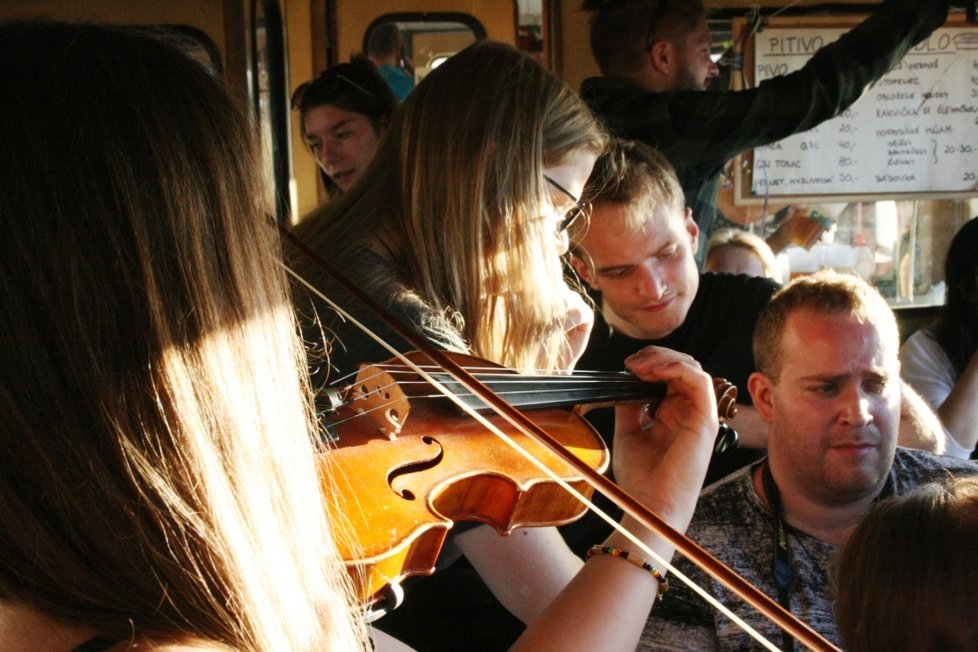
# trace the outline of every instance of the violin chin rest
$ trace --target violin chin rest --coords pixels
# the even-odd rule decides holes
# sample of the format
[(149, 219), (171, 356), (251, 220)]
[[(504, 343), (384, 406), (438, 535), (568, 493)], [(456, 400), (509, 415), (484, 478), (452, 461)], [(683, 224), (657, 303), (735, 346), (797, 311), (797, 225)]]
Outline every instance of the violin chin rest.
[(386, 585), (382, 591), (378, 594), (379, 599), (371, 604), (364, 614), (364, 618), (365, 622), (370, 623), (375, 621), (397, 608), (404, 601), (404, 592), (400, 582), (393, 582)]

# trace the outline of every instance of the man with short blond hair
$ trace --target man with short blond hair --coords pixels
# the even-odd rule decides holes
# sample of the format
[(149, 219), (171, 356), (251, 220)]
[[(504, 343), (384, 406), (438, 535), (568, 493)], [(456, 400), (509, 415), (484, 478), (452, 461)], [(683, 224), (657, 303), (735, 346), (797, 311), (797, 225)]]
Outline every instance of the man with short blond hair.
[[(758, 319), (752, 346), (759, 370), (751, 375), (749, 385), (755, 408), (769, 428), (767, 458), (705, 489), (701, 497), (687, 535), (834, 644), (840, 644), (833, 613), (833, 591), (828, 579), (832, 555), (874, 502), (887, 496), (906, 493), (919, 484), (952, 473), (968, 475), (978, 472), (975, 463), (896, 446), (901, 407), (898, 351), (899, 339), (895, 317), (877, 290), (858, 277), (825, 271), (795, 280), (775, 295)], [(640, 650), (761, 650), (761, 646), (686, 587), (678, 587), (652, 612)], [(783, 650), (792, 644), (787, 634), (701, 571), (684, 561), (674, 565)]]

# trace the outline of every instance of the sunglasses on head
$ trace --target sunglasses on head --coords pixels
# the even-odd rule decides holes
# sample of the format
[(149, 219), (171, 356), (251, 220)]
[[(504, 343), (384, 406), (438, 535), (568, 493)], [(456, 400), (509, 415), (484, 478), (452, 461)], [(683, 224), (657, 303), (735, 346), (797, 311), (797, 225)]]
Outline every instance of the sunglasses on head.
[(301, 107), (302, 101), (309, 89), (316, 85), (317, 94), (325, 100), (333, 99), (333, 96), (341, 95), (340, 90), (342, 83), (374, 100), (379, 102), (378, 98), (370, 91), (342, 74), (332, 74), (327, 70), (315, 78), (300, 85), (294, 92), (291, 98), (291, 109), (296, 110)]

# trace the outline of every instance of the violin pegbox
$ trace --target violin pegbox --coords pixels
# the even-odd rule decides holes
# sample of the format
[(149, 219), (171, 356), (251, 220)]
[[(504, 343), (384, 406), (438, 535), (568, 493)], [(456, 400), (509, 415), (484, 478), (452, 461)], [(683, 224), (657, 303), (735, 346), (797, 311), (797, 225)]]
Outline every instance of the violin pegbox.
[(348, 406), (362, 416), (371, 419), (382, 433), (391, 441), (396, 439), (410, 411), (410, 406), (407, 397), (392, 376), (386, 371), (377, 366), (369, 364), (361, 364), (355, 382), (347, 389)]

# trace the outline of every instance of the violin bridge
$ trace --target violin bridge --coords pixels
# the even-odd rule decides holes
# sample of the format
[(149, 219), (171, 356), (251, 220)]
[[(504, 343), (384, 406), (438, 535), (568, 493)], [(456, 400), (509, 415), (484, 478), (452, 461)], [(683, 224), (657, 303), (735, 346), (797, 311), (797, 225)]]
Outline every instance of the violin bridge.
[(360, 366), (355, 383), (348, 389), (348, 398), (349, 406), (363, 416), (372, 420), (378, 428), (388, 439), (393, 441), (402, 428), (410, 410), (408, 399), (393, 377), (387, 372), (375, 366), (365, 364)]

